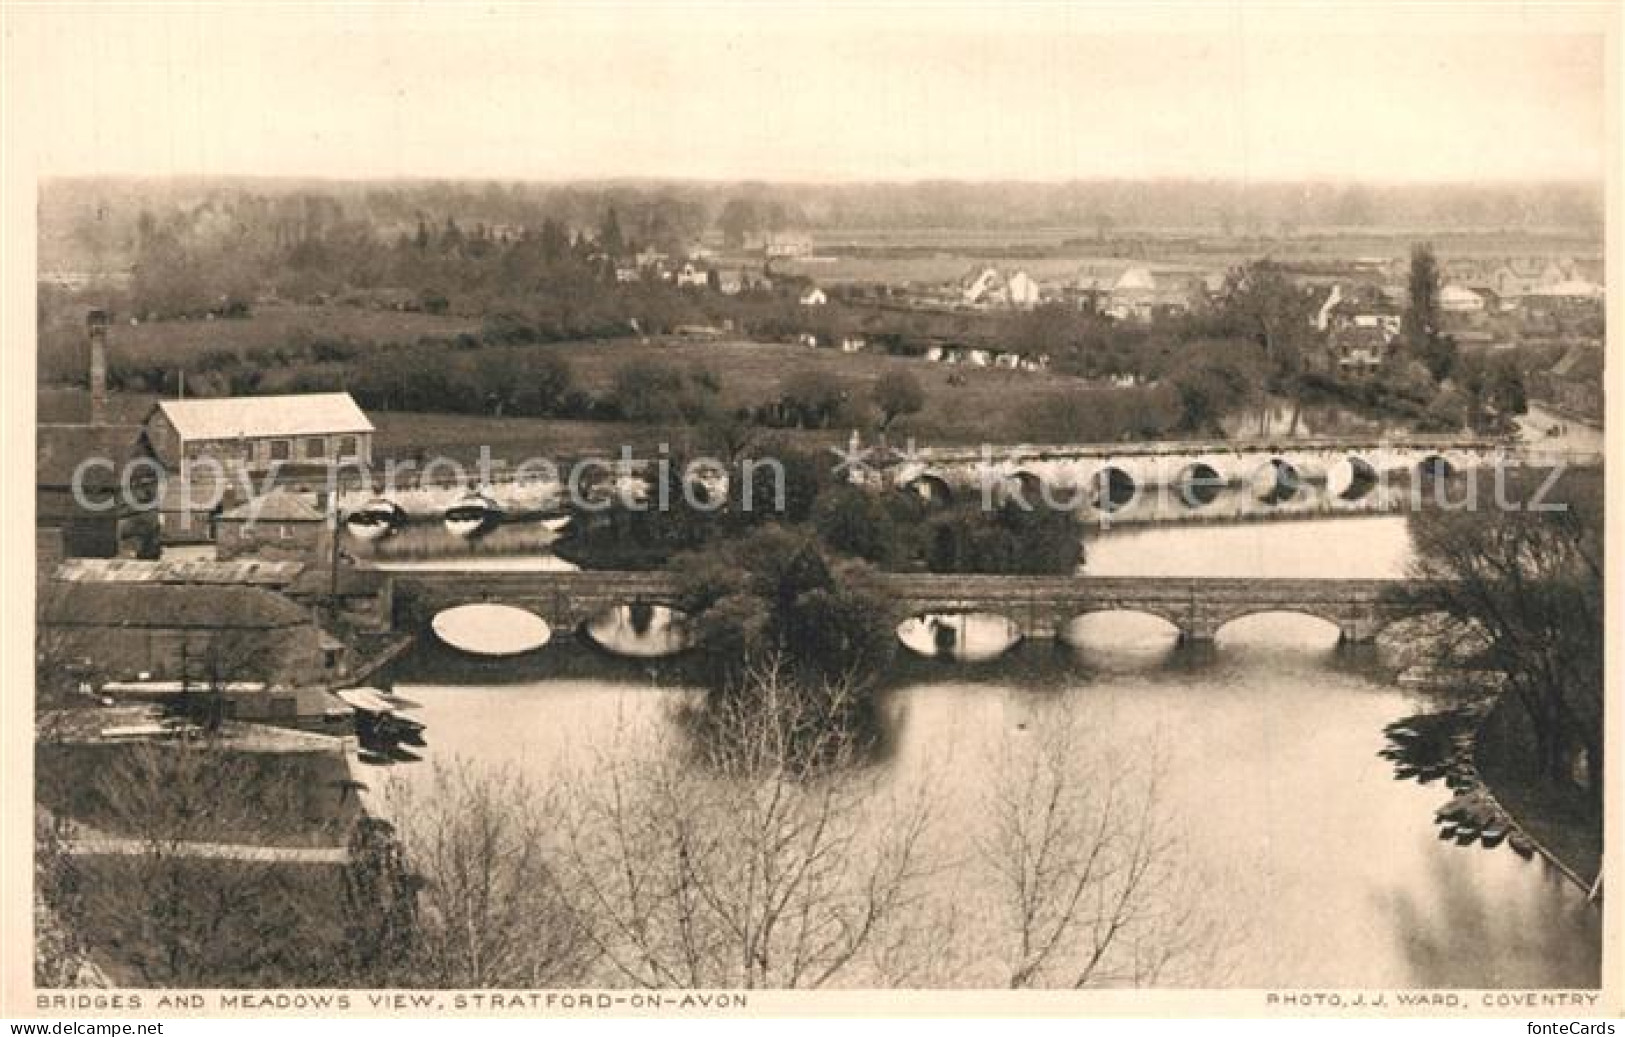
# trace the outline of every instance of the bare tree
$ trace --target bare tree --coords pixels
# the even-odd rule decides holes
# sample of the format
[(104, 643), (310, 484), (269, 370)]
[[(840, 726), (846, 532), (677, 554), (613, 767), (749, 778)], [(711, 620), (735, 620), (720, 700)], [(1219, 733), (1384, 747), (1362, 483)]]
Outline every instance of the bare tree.
[(419, 885), (409, 963), (402, 971), (412, 984), (445, 988), (544, 987), (577, 980), (584, 967), (589, 947), (555, 876), (548, 835), (552, 813), (546, 798), (512, 770), (481, 771), (464, 760), (436, 770), (431, 788), (421, 796), (404, 784), (393, 784), (389, 794), (407, 867)]
[(928, 818), (921, 799), (885, 797), (862, 767), (855, 734), (834, 719), (848, 715), (840, 706), (848, 687), (805, 688), (789, 677), (787, 666), (774, 658), (754, 666), (738, 691), (715, 701), (703, 727), (698, 761), (674, 752), (605, 759), (586, 779), (571, 784), (561, 814), (568, 893), (598, 954), (601, 980), (651, 987), (817, 987), (872, 973), (918, 899), (923, 871), (917, 850)]
[(303, 795), (289, 775), (205, 743), (135, 745), (110, 757), (94, 781), (94, 797), (85, 810), (94, 828), (75, 826), (73, 863), (81, 909), (67, 915), (83, 927), (82, 942), (117, 946), (119, 958), (147, 984), (201, 986), (294, 984), (314, 978), (307, 971), (322, 924), (315, 909), (321, 885), (310, 866), (281, 861), (273, 848), (302, 818)]
[(1538, 472), (1508, 476), (1504, 496), (1517, 507), (1430, 508), (1413, 513), (1409, 526), (1417, 551), (1409, 572), (1416, 584), (1402, 595), (1412, 604), (1438, 612), (1427, 647), (1435, 659), (1450, 665), (1505, 674), (1507, 691), (1523, 709), (1540, 775), (1558, 787), (1578, 787), (1600, 816), (1604, 767), (1603, 710), (1604, 579), (1603, 488), (1600, 472), (1568, 471), (1547, 500)]
[(1051, 722), (1029, 737), (1006, 743), (993, 764), (994, 783), (986, 792), (975, 856), (996, 902), (993, 911), (1006, 972), (1001, 981), (1011, 987), (1149, 985), (1165, 979), (1171, 967), (1195, 964), (1210, 934), (1196, 917), (1179, 868), (1179, 848), (1161, 799), (1157, 762), (1152, 758), (1135, 767), (1121, 755), (1084, 743), (1071, 709), (1061, 708)]
[(34, 905), (35, 938), (34, 943), (35, 983), (40, 987), (55, 988), (108, 985), (91, 958), (87, 941), (80, 877), (65, 846), (70, 827), (64, 819), (42, 809), (36, 813), (35, 834)]

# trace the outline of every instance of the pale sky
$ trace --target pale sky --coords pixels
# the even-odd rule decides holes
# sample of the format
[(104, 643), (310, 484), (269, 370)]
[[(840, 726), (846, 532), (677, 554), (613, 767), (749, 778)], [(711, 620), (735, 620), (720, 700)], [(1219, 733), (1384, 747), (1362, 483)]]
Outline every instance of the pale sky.
[(1605, 175), (1604, 9), (1433, 7), (1420, 16), (1368, 8), (1331, 14), (1230, 6), (1153, 13), (1057, 6), (832, 8), (467, 6), (459, 8), (375, 5), (346, 8), (46, 8), (8, 12), (8, 63), (15, 60), (10, 130), (26, 135), (38, 173), (226, 174), (563, 180), (587, 177), (840, 180), (983, 179), (1052, 180), (1156, 176), (1266, 180), (1318, 178), (1373, 181), (1603, 179)]

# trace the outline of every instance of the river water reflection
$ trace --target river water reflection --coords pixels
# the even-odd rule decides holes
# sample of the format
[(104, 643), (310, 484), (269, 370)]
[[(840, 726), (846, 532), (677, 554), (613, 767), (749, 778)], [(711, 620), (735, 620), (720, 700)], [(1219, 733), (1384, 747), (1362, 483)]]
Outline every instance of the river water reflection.
[[(1182, 908), (1213, 937), (1184, 983), (1266, 987), (1587, 987), (1599, 981), (1599, 911), (1540, 858), (1526, 862), (1507, 849), (1463, 848), (1437, 839), (1431, 813), (1449, 796), (1443, 788), (1393, 780), (1392, 766), (1378, 757), (1385, 723), (1428, 706), (1420, 693), (1393, 685), (1371, 649), (1340, 649), (1334, 627), (1310, 617), (1272, 614), (1250, 617), (1222, 628), (1213, 649), (1199, 654), (1177, 647), (1172, 629), (1153, 617), (1104, 613), (1073, 624), (1070, 648), (1029, 642), (1001, 661), (970, 666), (916, 659), (881, 701), (884, 754), (875, 764), (889, 784), (932, 788), (937, 853), (963, 852), (978, 823), (989, 767), (1002, 748), (1047, 729), (1063, 711), (1087, 728), (1089, 744), (1159, 757), (1164, 803), (1179, 835)], [(674, 709), (696, 693), (660, 686), (632, 664), (604, 676), (540, 677), (549, 648), (517, 680), (499, 675), (413, 678), (410, 664), (396, 683), (428, 726), (428, 762), (459, 756), (514, 765), (541, 782), (602, 751), (644, 752), (654, 737), (674, 730)], [(1118, 531), (1091, 541), (1088, 571), (1116, 575), (1400, 575), (1408, 552), (1403, 518), (1388, 516), (1229, 526), (1165, 527)], [(422, 780), (429, 767), (415, 764), (396, 771), (408, 781)]]

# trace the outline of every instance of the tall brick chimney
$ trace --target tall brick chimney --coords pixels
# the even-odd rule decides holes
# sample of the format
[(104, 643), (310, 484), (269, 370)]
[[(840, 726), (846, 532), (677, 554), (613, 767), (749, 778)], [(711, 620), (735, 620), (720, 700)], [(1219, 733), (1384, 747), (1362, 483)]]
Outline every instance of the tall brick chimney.
[(106, 422), (107, 387), (106, 334), (109, 321), (108, 313), (99, 309), (94, 309), (89, 312), (87, 320), (90, 344), (90, 422), (99, 425)]

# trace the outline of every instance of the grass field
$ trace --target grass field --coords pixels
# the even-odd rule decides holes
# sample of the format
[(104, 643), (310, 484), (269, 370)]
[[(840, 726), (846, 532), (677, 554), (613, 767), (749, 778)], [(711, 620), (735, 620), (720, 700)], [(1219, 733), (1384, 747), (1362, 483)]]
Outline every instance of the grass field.
[[(130, 324), (128, 318), (116, 319), (107, 331), (110, 356), (126, 355), (169, 359), (196, 356), (216, 349), (240, 353), (250, 350), (297, 346), (317, 338), (353, 340), (359, 342), (413, 342), (422, 337), (452, 337), (463, 332), (479, 332), (478, 319), (333, 305), (261, 304), (247, 318), (204, 320), (170, 320)], [(72, 306), (49, 314), (41, 331), (42, 350), (58, 342), (80, 343), (84, 336), (83, 311)]]
[(610, 342), (537, 346), (536, 350), (556, 350), (569, 361), (578, 386), (592, 392), (607, 391), (620, 367), (638, 359), (652, 359), (679, 367), (705, 368), (719, 376), (723, 403), (730, 407), (755, 406), (778, 399), (785, 380), (798, 372), (817, 371), (843, 382), (852, 400), (864, 400), (876, 380), (888, 370), (901, 369), (912, 373), (925, 391), (926, 402), (922, 412), (899, 420), (893, 427), (896, 436), (913, 435), (936, 442), (972, 442), (988, 438), (1021, 439), (1021, 413), (1042, 398), (1076, 392), (1088, 386), (1081, 378), (1054, 372), (1024, 372), (993, 368), (951, 367), (919, 359), (867, 352), (851, 354), (784, 344), (731, 341), (704, 342), (678, 341), (644, 344), (630, 339)]

